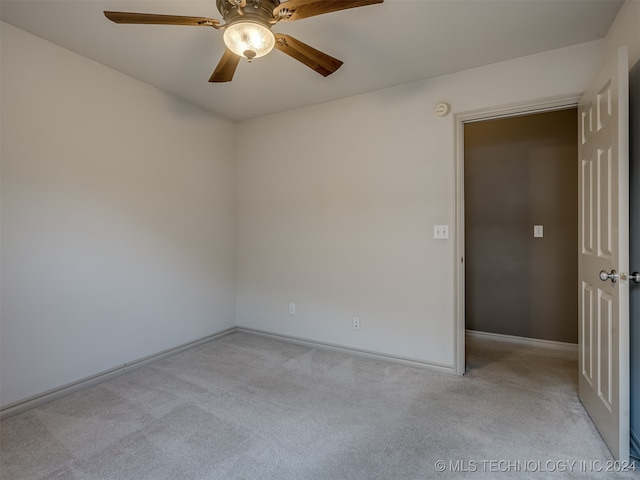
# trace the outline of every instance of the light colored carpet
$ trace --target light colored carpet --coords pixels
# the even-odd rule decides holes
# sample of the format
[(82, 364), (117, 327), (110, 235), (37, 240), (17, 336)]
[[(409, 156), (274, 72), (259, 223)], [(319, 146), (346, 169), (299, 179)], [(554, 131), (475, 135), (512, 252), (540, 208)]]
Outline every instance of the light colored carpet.
[(181, 479), (374, 480), (526, 478), (639, 478), (636, 473), (598, 473), (612, 458), (576, 396), (577, 354), (473, 339), (468, 340), (468, 375), (459, 377), (237, 333), (175, 355), (29, 411), (1, 421), (1, 479), (60, 479), (177, 480)]

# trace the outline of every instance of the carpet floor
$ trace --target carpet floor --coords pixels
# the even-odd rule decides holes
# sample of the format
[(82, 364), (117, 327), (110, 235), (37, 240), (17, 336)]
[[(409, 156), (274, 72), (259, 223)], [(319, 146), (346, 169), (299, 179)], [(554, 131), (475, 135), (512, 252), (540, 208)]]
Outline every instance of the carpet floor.
[(637, 472), (620, 471), (577, 397), (577, 353), (468, 338), (467, 375), (462, 377), (268, 339), (244, 333), (236, 333), (163, 359), (0, 422), (0, 477), (4, 480), (30, 479), (135, 480), (240, 480), (316, 480), (533, 479), (640, 478)]

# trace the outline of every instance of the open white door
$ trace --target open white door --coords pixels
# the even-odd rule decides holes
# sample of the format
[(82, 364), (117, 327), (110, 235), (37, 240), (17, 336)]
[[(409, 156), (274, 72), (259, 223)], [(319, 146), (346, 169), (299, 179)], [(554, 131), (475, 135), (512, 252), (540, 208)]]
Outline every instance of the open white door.
[(629, 295), (628, 274), (629, 260), (628, 121), (628, 54), (626, 47), (620, 49), (617, 55), (591, 83), (589, 89), (579, 102), (579, 279), (579, 397), (612, 453), (618, 460), (627, 461), (629, 456)]

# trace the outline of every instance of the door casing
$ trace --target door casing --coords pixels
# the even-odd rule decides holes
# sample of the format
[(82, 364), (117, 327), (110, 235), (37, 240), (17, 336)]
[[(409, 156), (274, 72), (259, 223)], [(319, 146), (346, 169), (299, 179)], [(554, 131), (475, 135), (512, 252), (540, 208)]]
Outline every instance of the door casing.
[[(460, 113), (455, 115), (456, 137), (456, 160), (455, 164), (456, 192), (456, 212), (454, 257), (455, 269), (454, 281), (455, 301), (454, 310), (455, 314), (454, 331), (454, 374), (459, 375), (465, 374), (465, 274), (464, 187), (464, 124), (479, 121), (525, 115), (571, 108), (575, 108), (582, 94), (573, 94), (565, 96), (548, 98), (537, 101), (509, 105)], [(576, 238), (576, 253), (578, 247)]]

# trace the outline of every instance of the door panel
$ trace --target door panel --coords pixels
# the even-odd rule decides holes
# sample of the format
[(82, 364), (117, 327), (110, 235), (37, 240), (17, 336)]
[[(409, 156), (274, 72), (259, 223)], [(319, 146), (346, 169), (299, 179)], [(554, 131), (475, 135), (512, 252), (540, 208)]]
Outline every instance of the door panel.
[[(629, 286), (626, 277), (629, 250), (628, 217), (628, 73), (627, 51), (624, 47), (592, 83), (590, 88), (581, 99), (579, 107), (579, 215), (580, 249), (578, 263), (580, 292), (579, 313), (579, 339), (580, 357), (579, 394), (581, 400), (614, 456), (623, 461), (629, 457)], [(600, 279), (600, 271), (617, 274), (616, 281)]]

